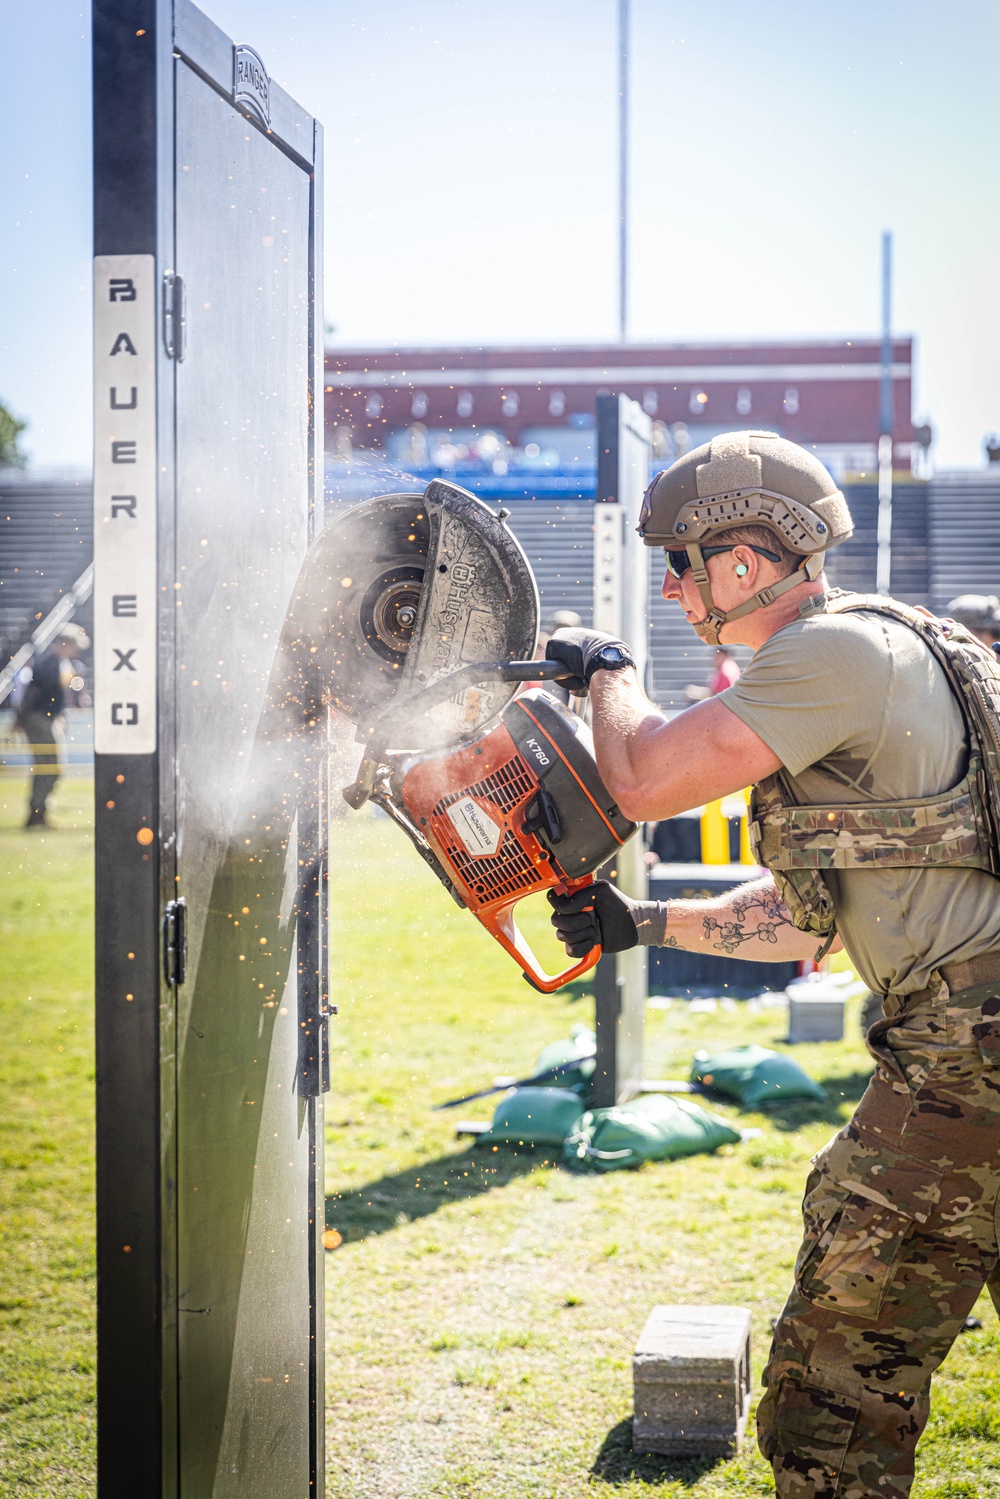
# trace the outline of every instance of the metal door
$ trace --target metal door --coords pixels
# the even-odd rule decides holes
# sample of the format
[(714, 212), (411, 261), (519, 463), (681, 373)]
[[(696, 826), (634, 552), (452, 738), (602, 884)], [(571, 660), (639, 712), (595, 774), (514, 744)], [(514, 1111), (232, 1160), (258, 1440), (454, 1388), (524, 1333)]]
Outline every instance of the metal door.
[[(99, 1494), (197, 1499), (300, 1499), (322, 1493), (322, 1091), (325, 1085), (324, 769), (319, 718), (290, 688), (279, 658), (282, 628), (301, 560), (318, 524), (314, 394), (317, 365), (319, 127), (272, 82), (255, 51), (234, 44), (191, 4), (161, 0), (127, 16), (111, 1), (95, 5), (96, 346), (96, 607), (98, 748)], [(110, 352), (122, 330), (137, 351), (137, 386), (124, 382)], [(124, 486), (115, 467), (123, 442), (133, 442), (135, 482)]]

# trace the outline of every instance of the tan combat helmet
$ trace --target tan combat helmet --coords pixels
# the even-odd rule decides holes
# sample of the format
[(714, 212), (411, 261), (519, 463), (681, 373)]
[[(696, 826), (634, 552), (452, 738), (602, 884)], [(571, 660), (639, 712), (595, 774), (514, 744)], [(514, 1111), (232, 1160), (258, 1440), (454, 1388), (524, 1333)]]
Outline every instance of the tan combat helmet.
[[(678, 460), (654, 479), (645, 493), (638, 529), (646, 545), (687, 551), (697, 588), (708, 612), (707, 619), (694, 627), (708, 643), (718, 645), (721, 626), (767, 605), (799, 583), (817, 578), (822, 571), (825, 550), (851, 536), (853, 527), (846, 501), (822, 463), (804, 448), (771, 432), (743, 431), (719, 435)], [(788, 549), (806, 559), (790, 576), (761, 591), (737, 609), (724, 613), (714, 604), (701, 545), (722, 532), (748, 525), (764, 526), (774, 531)]]

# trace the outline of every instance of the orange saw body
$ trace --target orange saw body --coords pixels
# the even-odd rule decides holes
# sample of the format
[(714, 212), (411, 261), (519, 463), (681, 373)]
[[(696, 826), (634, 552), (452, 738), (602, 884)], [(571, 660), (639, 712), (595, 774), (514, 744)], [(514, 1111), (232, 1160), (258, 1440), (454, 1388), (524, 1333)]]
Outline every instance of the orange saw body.
[(347, 507), (314, 541), (300, 574), (282, 642), (281, 657), (291, 696), (314, 712), (322, 705), (354, 723), (363, 750), (356, 781), (342, 793), (355, 809), (370, 799), (390, 815), (460, 905), (470, 910), (541, 991), (551, 992), (592, 968), (600, 956), (599, 946), (557, 975), (544, 972), (515, 923), (515, 907), (526, 897), (549, 890), (572, 892), (586, 885), (636, 829), (617, 809), (599, 777), (589, 728), (571, 708), (537, 686), (522, 692), (523, 683), (558, 680), (566, 671), (559, 663), (533, 660), (538, 638), (539, 595), (530, 564), (506, 519), (456, 485), (435, 479), (422, 494), (390, 494)]
[(500, 723), (474, 743), (404, 761), (392, 777), (392, 793), (397, 792), (413, 825), (419, 829), (460, 900), (521, 967), (536, 988), (549, 993), (593, 968), (601, 954), (599, 946), (559, 974), (546, 974), (515, 923), (515, 907), (527, 897), (550, 889), (568, 894), (593, 882), (594, 870), (610, 859), (635, 828), (623, 817), (600, 782), (587, 725), (548, 693), (534, 688), (515, 699), (502, 713)]

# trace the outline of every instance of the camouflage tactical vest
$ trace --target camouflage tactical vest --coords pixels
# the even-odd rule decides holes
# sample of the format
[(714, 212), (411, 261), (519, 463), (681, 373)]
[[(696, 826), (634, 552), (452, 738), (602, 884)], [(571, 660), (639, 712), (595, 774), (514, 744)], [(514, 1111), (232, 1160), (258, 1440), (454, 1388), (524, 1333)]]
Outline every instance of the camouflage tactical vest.
[(820, 870), (917, 867), (978, 868), (1000, 876), (1000, 665), (993, 653), (959, 624), (941, 621), (895, 600), (876, 595), (834, 593), (822, 610), (829, 614), (863, 610), (883, 615), (910, 627), (920, 636), (944, 671), (961, 710), (970, 748), (967, 771), (958, 785), (939, 795), (916, 800), (797, 806), (781, 770), (753, 787), (749, 831), (756, 860), (772, 872), (796, 928), (833, 940), (836, 931), (835, 910)]

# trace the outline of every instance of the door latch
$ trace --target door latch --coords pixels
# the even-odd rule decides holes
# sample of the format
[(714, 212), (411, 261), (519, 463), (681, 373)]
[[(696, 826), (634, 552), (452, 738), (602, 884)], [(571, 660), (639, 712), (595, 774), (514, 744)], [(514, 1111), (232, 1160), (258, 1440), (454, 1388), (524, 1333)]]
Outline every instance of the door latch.
[(168, 357), (180, 363), (184, 358), (186, 343), (186, 298), (184, 282), (181, 276), (171, 271), (166, 271), (163, 280), (163, 338), (165, 350)]
[(164, 979), (168, 986), (175, 987), (182, 985), (185, 981), (186, 961), (186, 904), (183, 897), (166, 903), (163, 920), (163, 955)]

